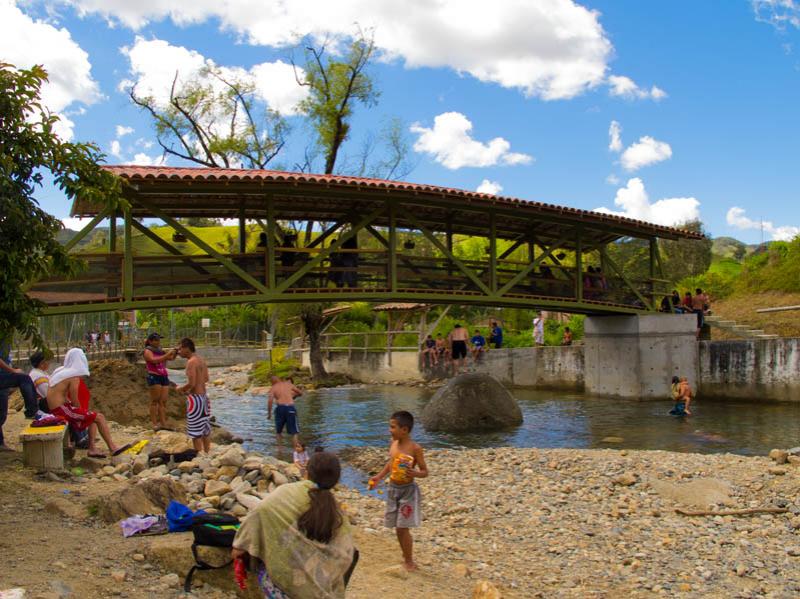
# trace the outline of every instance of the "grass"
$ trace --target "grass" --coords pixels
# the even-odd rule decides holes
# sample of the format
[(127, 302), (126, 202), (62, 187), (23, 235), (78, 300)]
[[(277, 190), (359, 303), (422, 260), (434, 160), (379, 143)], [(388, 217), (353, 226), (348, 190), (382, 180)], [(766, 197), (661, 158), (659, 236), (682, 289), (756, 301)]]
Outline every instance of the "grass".
[[(791, 293), (776, 291), (765, 291), (760, 293), (746, 294), (738, 294), (712, 303), (712, 311), (714, 315), (740, 323), (750, 325), (754, 328), (763, 330), (769, 334), (776, 334), (782, 337), (800, 337), (800, 311), (791, 311), (771, 313), (757, 313), (756, 309), (796, 305), (800, 305), (800, 292)], [(711, 328), (714, 338), (731, 338), (718, 329)]]

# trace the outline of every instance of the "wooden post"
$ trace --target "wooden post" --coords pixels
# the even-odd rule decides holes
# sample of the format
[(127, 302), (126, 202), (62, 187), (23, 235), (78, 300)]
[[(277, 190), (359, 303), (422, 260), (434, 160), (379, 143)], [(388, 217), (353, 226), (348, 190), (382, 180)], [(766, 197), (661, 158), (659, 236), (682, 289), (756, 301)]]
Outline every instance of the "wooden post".
[(390, 368), (392, 365), (392, 347), (393, 337), (392, 332), (393, 328), (392, 317), (392, 312), (388, 310), (387, 315), (387, 344), (386, 348), (387, 358), (387, 363)]
[(582, 260), (582, 255), (583, 251), (582, 246), (582, 232), (580, 228), (576, 228), (576, 238), (575, 261), (576, 265), (575, 270), (575, 285), (576, 301), (581, 302), (583, 301), (583, 278), (582, 273), (583, 269)]
[(266, 262), (266, 286), (270, 289), (275, 289), (276, 283), (275, 239), (276, 226), (273, 203), (271, 196), (267, 200), (267, 237)]
[(496, 223), (496, 215), (494, 210), (492, 210), (489, 215), (490, 219), (489, 244), (489, 287), (493, 295), (497, 290), (497, 246)]
[[(453, 242), (452, 221), (452, 217), (448, 215), (446, 222), (446, 247), (450, 255), (453, 251)], [(452, 274), (452, 262), (448, 261), (447, 273), (450, 277)]]
[(397, 292), (397, 243), (396, 220), (395, 204), (390, 202), (388, 206), (389, 220), (388, 261), (389, 287), (392, 292)]
[(133, 283), (134, 279), (133, 274), (132, 236), (132, 215), (130, 207), (124, 210), (124, 255), (123, 278), (123, 297), (124, 301), (129, 302), (133, 300)]
[(657, 245), (656, 238), (651, 237), (649, 241), (649, 252), (650, 292), (651, 302), (652, 300), (651, 310), (655, 311), (660, 307), (660, 303), (656, 298), (656, 280), (655, 282), (656, 275)]
[(246, 253), (246, 225), (245, 210), (244, 201), (240, 204), (239, 213), (238, 233), (239, 253), (242, 254)]
[(116, 224), (116, 213), (113, 213), (109, 218), (109, 226), (108, 247), (108, 251), (112, 253), (116, 252), (116, 243), (117, 239)]

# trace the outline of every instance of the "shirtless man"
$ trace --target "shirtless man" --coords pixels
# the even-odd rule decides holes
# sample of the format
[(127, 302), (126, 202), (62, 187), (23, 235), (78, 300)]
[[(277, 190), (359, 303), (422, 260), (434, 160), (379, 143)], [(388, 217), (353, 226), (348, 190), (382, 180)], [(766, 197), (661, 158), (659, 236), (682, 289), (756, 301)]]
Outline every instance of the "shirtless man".
[(74, 398), (78, 397), (81, 377), (89, 375), (88, 361), (82, 349), (78, 348), (68, 350), (62, 367), (56, 369), (52, 374), (47, 392), (47, 402), (50, 413), (66, 421), (72, 429), (79, 431), (88, 430), (88, 457), (97, 458), (107, 457), (96, 448), (96, 438), (98, 430), (113, 456), (118, 455), (131, 447), (131, 443), (120, 447), (112, 439), (107, 421), (101, 413), (87, 410), (72, 404), (67, 395)]
[(188, 435), (192, 440), (195, 451), (209, 453), (211, 445), (210, 439), (211, 433), (210, 406), (206, 391), (206, 384), (209, 379), (208, 367), (204, 359), (197, 355), (194, 341), (188, 337), (182, 339), (177, 349), (180, 356), (187, 359), (186, 368), (187, 383), (177, 388), (178, 392), (187, 393), (186, 423)]
[(691, 416), (691, 412), (689, 408), (694, 395), (686, 377), (681, 377), (679, 383), (678, 392), (679, 394), (678, 403), (684, 403), (684, 413)]
[(292, 446), (296, 445), (299, 441), (299, 429), (294, 398), (302, 395), (302, 390), (289, 381), (284, 381), (276, 376), (272, 376), (270, 391), (268, 397), (268, 421), (272, 416), (274, 402), (276, 404), (274, 413), (275, 417), (276, 437), (279, 449), (283, 441), (283, 429), (286, 428), (288, 434), (292, 436)]
[(454, 366), (454, 375), (459, 374), (466, 363), (467, 349), (467, 343), (469, 339), (469, 334), (467, 329), (459, 324), (456, 324), (451, 332), (448, 336), (451, 348), (451, 354)]

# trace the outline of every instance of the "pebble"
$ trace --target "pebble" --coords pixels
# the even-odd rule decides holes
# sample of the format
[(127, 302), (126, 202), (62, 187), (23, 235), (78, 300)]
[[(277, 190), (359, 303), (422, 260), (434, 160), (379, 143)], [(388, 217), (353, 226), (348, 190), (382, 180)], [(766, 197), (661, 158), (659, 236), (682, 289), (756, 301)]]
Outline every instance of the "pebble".
[(111, 578), (117, 582), (122, 582), (126, 580), (127, 574), (125, 570), (113, 570), (110, 574)]

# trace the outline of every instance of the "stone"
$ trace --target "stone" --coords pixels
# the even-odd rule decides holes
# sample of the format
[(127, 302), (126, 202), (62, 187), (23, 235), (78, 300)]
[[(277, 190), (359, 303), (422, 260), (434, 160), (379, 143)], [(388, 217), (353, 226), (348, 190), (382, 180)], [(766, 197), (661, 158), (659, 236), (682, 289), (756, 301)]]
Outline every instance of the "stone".
[(469, 569), (465, 564), (460, 563), (453, 566), (453, 573), (456, 577), (461, 578), (468, 578), (471, 573)]
[(769, 453), (769, 457), (778, 464), (783, 464), (787, 463), (789, 455), (788, 451), (780, 449), (772, 449)]
[(175, 573), (170, 573), (160, 578), (159, 581), (161, 584), (169, 588), (173, 588), (181, 586), (181, 579), (179, 575)]
[(112, 477), (115, 481), (119, 482), (123, 482), (127, 480), (126, 476), (122, 474), (114, 474)]
[(79, 520), (85, 519), (88, 515), (87, 509), (82, 505), (69, 500), (63, 497), (56, 496), (49, 499), (45, 502), (44, 507), (46, 512), (63, 517)]
[(237, 475), (239, 468), (231, 465), (222, 466), (217, 469), (214, 475), (214, 478), (219, 479), (223, 477), (227, 477), (231, 479)]
[(427, 430), (453, 432), (504, 430), (519, 425), (523, 422), (522, 412), (516, 400), (498, 380), (488, 374), (471, 373), (456, 376), (436, 392), (422, 411), (421, 418)]
[(178, 464), (177, 467), (182, 473), (188, 473), (192, 471), (196, 466), (195, 461), (183, 461)]
[(238, 448), (232, 447), (227, 451), (219, 458), (220, 462), (220, 466), (233, 466), (237, 468), (237, 473), (239, 468), (243, 465), (244, 459)]
[(250, 483), (252, 483), (261, 476), (260, 468), (255, 470), (252, 470), (248, 471), (244, 478), (244, 480)]
[(626, 472), (612, 479), (612, 483), (616, 485), (625, 486), (632, 486), (639, 480), (636, 474), (630, 472)]
[(379, 571), (380, 574), (389, 576), (403, 580), (409, 579), (409, 572), (401, 565), (395, 565), (383, 569)]
[(244, 506), (248, 511), (256, 508), (260, 504), (261, 500), (254, 496), (241, 493), (236, 494), (236, 501), (240, 504)]
[(110, 465), (109, 465), (102, 468), (101, 472), (106, 475), (109, 476), (115, 473), (115, 467)]
[(130, 464), (133, 460), (133, 456), (130, 454), (123, 453), (116, 456), (111, 456), (110, 460), (112, 465), (117, 466), (124, 464)]
[(768, 470), (769, 474), (771, 474), (777, 476), (781, 476), (787, 474), (787, 469), (782, 467), (774, 466), (775, 467), (770, 467)]
[(490, 582), (485, 580), (481, 580), (474, 586), (472, 594), (472, 599), (502, 599), (502, 596), (499, 590)]
[(601, 439), (601, 443), (605, 443), (616, 444), (625, 442), (623, 437), (615, 436), (608, 436)]
[(237, 503), (228, 511), (233, 515), (240, 518), (246, 516), (248, 512), (247, 508), (240, 504)]
[(132, 555), (132, 559), (137, 562), (141, 562), (145, 561), (145, 555), (140, 553), (136, 553)]
[(730, 497), (732, 491), (729, 483), (720, 479), (707, 478), (694, 480), (687, 483), (676, 483), (660, 480), (653, 480), (649, 482), (651, 488), (663, 498), (680, 503), (700, 507), (705, 507), (716, 504), (731, 505), (732, 501)]
[(273, 470), (272, 473), (272, 480), (276, 486), (280, 486), (289, 482), (288, 478), (284, 474), (277, 470)]
[(167, 477), (145, 479), (123, 489), (101, 497), (96, 500), (97, 513), (100, 518), (106, 522), (116, 522), (132, 515), (164, 512), (170, 501), (175, 500), (186, 504), (186, 495), (184, 487)]
[(230, 486), (232, 490), (235, 494), (244, 494), (248, 493), (252, 490), (252, 486), (249, 482), (245, 481), (241, 481), (237, 483), (232, 482)]
[(110, 574), (111, 578), (116, 582), (122, 582), (126, 580), (127, 574), (125, 570), (113, 570)]
[(149, 465), (149, 459), (147, 455), (137, 455), (132, 464), (132, 472), (137, 475), (147, 469)]
[(204, 494), (206, 497), (211, 496), (220, 496), (231, 491), (231, 487), (226, 483), (221, 481), (215, 480), (210, 480), (206, 482), (204, 489)]
[(114, 469), (113, 474), (123, 474), (129, 472), (131, 469), (131, 463), (126, 461), (118, 464)]

